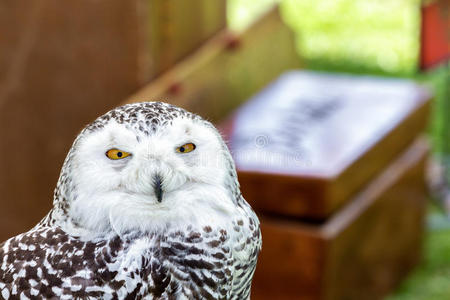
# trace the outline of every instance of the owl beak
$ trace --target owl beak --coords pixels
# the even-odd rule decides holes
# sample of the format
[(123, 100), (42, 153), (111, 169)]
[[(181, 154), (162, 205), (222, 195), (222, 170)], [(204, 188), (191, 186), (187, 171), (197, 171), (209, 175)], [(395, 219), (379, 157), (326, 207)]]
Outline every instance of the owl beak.
[(153, 186), (156, 197), (158, 202), (161, 203), (162, 201), (163, 190), (162, 189), (162, 179), (160, 175), (158, 174), (157, 174), (153, 176)]

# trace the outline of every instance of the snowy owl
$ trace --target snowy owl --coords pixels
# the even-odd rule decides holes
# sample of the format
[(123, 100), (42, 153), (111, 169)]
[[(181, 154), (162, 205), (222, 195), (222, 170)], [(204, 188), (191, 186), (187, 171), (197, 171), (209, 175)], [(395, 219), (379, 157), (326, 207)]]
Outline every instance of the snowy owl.
[(74, 142), (65, 160), (54, 195), (53, 207), (46, 217), (31, 230), (10, 239), (0, 245), (0, 297), (6, 299), (249, 299), (251, 283), (261, 245), (259, 222), (254, 212), (241, 195), (233, 160), (220, 135), (211, 123), (194, 114), (169, 104), (157, 102), (145, 102), (119, 107), (100, 117), (84, 128)]

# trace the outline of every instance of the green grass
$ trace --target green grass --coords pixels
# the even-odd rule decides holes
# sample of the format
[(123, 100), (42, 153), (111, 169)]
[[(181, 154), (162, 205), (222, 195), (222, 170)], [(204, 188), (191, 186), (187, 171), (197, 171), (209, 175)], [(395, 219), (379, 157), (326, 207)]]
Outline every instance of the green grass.
[(442, 212), (435, 209), (429, 216), (430, 225), (426, 237), (424, 248), (424, 258), (421, 264), (408, 278), (398, 289), (395, 293), (388, 298), (388, 300), (437, 300), (450, 299), (450, 219), (444, 216)]

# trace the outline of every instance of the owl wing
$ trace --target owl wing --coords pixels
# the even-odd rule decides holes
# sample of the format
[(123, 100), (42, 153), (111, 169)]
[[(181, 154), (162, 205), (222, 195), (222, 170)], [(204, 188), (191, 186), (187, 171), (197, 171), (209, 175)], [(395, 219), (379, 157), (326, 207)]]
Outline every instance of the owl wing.
[(30, 231), (12, 238), (0, 245), (0, 298), (5, 299), (11, 298), (15, 299), (24, 296), (35, 299), (51, 299), (55, 298), (68, 299), (76, 298), (83, 299), (97, 299), (102, 297), (126, 292), (126, 281), (118, 278), (115, 268), (116, 262), (121, 257), (123, 248), (120, 239), (105, 240), (98, 243), (84, 242), (69, 235), (59, 228), (47, 227), (36, 227)]
[[(162, 237), (158, 237), (159, 241), (155, 241), (156, 249), (149, 249), (147, 259), (151, 259), (153, 263), (147, 264), (146, 270), (150, 270), (150, 277), (153, 283), (150, 285), (163, 287), (160, 295), (152, 294), (162, 298), (173, 295), (181, 299), (230, 299), (232, 280), (232, 263), (231, 250), (227, 243), (228, 239), (226, 231), (222, 229), (207, 226), (200, 228), (168, 232)], [(162, 284), (154, 284), (157, 280)]]
[(147, 279), (149, 290), (143, 296), (151, 295), (156, 298), (162, 298), (174, 295), (182, 299), (246, 299), (250, 296), (251, 281), (256, 265), (257, 258), (261, 245), (261, 238), (258, 220), (248, 204), (243, 203), (239, 209), (237, 215), (232, 221), (233, 226), (225, 228), (216, 227), (212, 225), (201, 228), (188, 228), (184, 230), (166, 232), (163, 236), (155, 236), (146, 248), (144, 256), (144, 265), (140, 268), (145, 273), (143, 277)]
[(232, 299), (249, 299), (252, 279), (256, 266), (258, 255), (262, 245), (261, 233), (259, 226), (259, 221), (252, 209), (243, 198), (238, 205), (242, 212), (242, 218), (238, 218), (233, 221), (234, 231), (231, 239), (233, 244), (232, 248), (233, 262)]

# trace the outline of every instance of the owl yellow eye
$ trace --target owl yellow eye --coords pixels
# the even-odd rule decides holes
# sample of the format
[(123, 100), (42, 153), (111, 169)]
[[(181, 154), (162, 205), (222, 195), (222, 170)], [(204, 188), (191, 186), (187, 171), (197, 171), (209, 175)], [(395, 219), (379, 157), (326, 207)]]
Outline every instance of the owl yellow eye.
[(195, 144), (191, 143), (186, 143), (188, 144), (185, 144), (177, 148), (176, 147), (176, 152), (181, 153), (188, 153), (196, 149), (196, 148)]
[(130, 153), (117, 149), (111, 149), (106, 152), (106, 155), (109, 159), (116, 160), (125, 158), (131, 155)]

